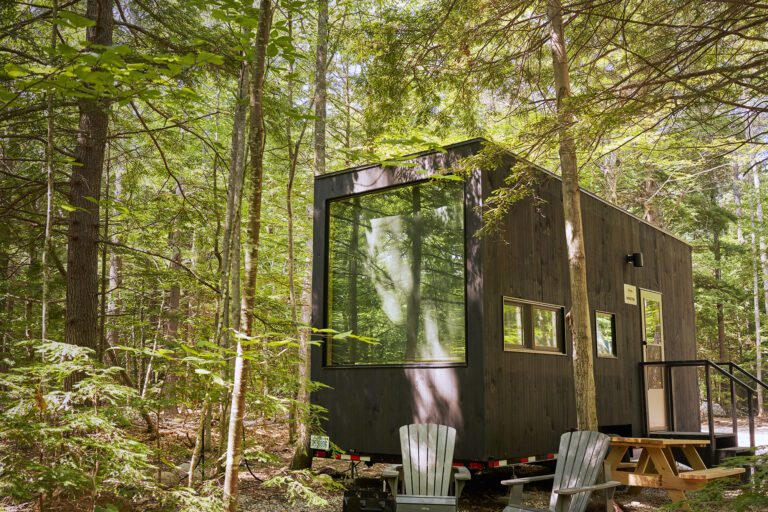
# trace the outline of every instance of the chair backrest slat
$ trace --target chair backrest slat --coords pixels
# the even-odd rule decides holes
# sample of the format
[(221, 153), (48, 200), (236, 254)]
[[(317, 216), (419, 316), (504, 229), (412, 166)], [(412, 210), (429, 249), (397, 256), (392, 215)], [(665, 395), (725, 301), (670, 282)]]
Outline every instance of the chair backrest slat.
[(405, 490), (405, 494), (413, 494), (413, 474), (411, 460), (412, 460), (411, 451), (411, 440), (410, 429), (411, 425), (404, 425), (399, 430), (400, 434), (401, 452), (402, 456), (403, 474)]
[(403, 463), (403, 475), (406, 495), (447, 496), (449, 492), (450, 476), (453, 457), (456, 432), (454, 428), (435, 424), (413, 424), (400, 427), (400, 440)]
[[(555, 512), (559, 496), (554, 491), (563, 488), (569, 488), (593, 485), (596, 481), (603, 466), (603, 462), (609, 448), (610, 442), (609, 436), (596, 432), (583, 431), (564, 433), (561, 439), (558, 454), (558, 460), (553, 485), (553, 491), (550, 502), (550, 510)], [(583, 512), (587, 505), (591, 493), (583, 493), (573, 497), (568, 512)]]
[(427, 427), (427, 460), (426, 483), (426, 490), (425, 494), (431, 496), (435, 496), (436, 470), (437, 430), (438, 426), (435, 424), (429, 424)]

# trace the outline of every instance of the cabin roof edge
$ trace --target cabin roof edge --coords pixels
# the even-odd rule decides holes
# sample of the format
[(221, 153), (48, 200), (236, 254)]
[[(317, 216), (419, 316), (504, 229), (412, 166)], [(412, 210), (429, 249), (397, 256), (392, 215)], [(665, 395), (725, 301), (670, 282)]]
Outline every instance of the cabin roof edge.
[[(622, 207), (615, 204), (587, 189), (581, 187), (580, 190), (588, 196), (662, 233), (667, 235), (684, 244), (689, 248), (692, 248), (691, 244), (675, 234), (663, 228), (656, 226)], [(374, 168), (381, 167), (380, 163), (364, 164), (344, 169), (315, 176), (315, 181), (320, 180), (329, 179), (340, 175), (352, 173)], [(510, 151), (505, 149), (504, 151), (513, 158), (522, 161), (538, 170), (557, 180), (562, 181), (561, 176)], [(443, 150), (448, 151), (454, 150), (461, 147), (489, 142), (489, 140), (483, 137), (478, 137), (442, 146)], [(405, 160), (411, 160), (427, 156), (440, 152), (436, 148), (422, 151), (404, 155), (398, 158)]]

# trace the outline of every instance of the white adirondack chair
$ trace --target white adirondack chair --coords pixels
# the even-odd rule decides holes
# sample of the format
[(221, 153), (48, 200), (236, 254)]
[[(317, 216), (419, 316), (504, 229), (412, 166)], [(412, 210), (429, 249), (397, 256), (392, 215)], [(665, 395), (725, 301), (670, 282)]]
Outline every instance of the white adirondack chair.
[(396, 500), (398, 512), (424, 511), (437, 512), (456, 512), (459, 498), (462, 492), (465, 482), (472, 478), (466, 467), (452, 467), (456, 431), (453, 427), (434, 424), (412, 424), (403, 426), (399, 430), (403, 464), (389, 467), (381, 474)]
[[(553, 486), (548, 512), (584, 512), (593, 491), (605, 491), (606, 512), (612, 512), (612, 501), (614, 490), (621, 483), (610, 480), (610, 469), (604, 462), (610, 443), (609, 436), (596, 432), (578, 431), (564, 434), (561, 437), (555, 474), (501, 481), (503, 485), (510, 487), (509, 504), (505, 507), (504, 512), (544, 512), (537, 509), (526, 508), (520, 504), (523, 486), (527, 483), (553, 478)], [(595, 484), (602, 472), (606, 483)]]

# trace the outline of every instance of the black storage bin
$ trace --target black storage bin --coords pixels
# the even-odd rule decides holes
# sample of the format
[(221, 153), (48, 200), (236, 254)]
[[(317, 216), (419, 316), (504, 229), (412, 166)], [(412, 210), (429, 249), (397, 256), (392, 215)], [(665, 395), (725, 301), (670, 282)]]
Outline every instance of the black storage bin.
[(396, 508), (394, 499), (389, 493), (371, 489), (354, 489), (345, 491), (343, 499), (343, 512), (395, 512)]

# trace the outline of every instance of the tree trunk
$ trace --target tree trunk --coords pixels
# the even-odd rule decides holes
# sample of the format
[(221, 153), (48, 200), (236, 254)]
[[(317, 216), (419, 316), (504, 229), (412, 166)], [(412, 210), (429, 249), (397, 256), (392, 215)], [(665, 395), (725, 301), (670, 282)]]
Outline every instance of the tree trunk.
[[(241, 65), (233, 123), (233, 128), (231, 142), (231, 158), (228, 183), (227, 200), (223, 238), (219, 285), (222, 295), (222, 304), (220, 315), (219, 335), (225, 347), (229, 346), (230, 309), (233, 302), (231, 288), (231, 275), (234, 270), (232, 264), (232, 254), (234, 246), (239, 244), (239, 233), (235, 235), (235, 228), (241, 204), (244, 176), (246, 123), (248, 106), (246, 102), (248, 95), (249, 79), (247, 62), (243, 61)], [(233, 303), (238, 311), (241, 306), (237, 303)]]
[[(54, 190), (54, 140), (53, 93), (49, 92), (47, 96), (47, 126), (46, 149), (46, 175), (47, 179), (46, 198), (45, 230), (42, 254), (42, 266), (41, 321), (41, 339), (45, 341), (48, 337), (48, 320), (49, 312), (48, 297), (50, 274), (48, 260), (48, 254), (50, 250), (52, 233)], [(56, 53), (57, 39), (57, 24), (53, 21), (50, 41), (52, 53)], [(51, 15), (52, 21), (57, 18), (58, 0), (53, 0)]]
[[(30, 339), (34, 338), (36, 330), (34, 324), (35, 315), (34, 314), (34, 305), (39, 295), (39, 290), (37, 284), (41, 274), (41, 262), (39, 258), (38, 243), (36, 239), (30, 239), (27, 254), (28, 252), (29, 261), (26, 273), (26, 292), (24, 312), (25, 322), (25, 338)], [(37, 202), (35, 202), (33, 208), (37, 212)]]
[(570, 83), (567, 52), (562, 19), (562, 6), (560, 0), (548, 0), (547, 14), (550, 26), (550, 36), (557, 101), (559, 151), (562, 173), (562, 193), (569, 267), (569, 276), (572, 307), (568, 314), (573, 346), (573, 360), (578, 430), (597, 430), (596, 394), (593, 367), (592, 339), (587, 284), (587, 273), (580, 202), (580, 192), (575, 143), (571, 129), (576, 121), (570, 105)]
[[(107, 307), (107, 316), (113, 319), (119, 315), (120, 311), (120, 303), (119, 295), (122, 284), (122, 257), (113, 250), (110, 254), (109, 261), (109, 295)], [(121, 163), (117, 162), (114, 171), (114, 178), (113, 195), (114, 201), (119, 202), (122, 192), (122, 179), (123, 169)], [(106, 350), (120, 343), (118, 330), (110, 323), (106, 335)], [(120, 243), (120, 239), (114, 232), (109, 239), (115, 243)]]
[[(180, 226), (174, 225), (169, 236), (169, 244), (173, 251), (169, 269), (173, 275), (172, 284), (168, 291), (166, 318), (164, 324), (164, 337), (167, 347), (176, 342), (178, 335), (181, 294), (181, 289), (176, 279), (181, 268), (182, 257), (180, 243)], [(173, 402), (175, 398), (175, 386), (177, 377), (173, 372), (173, 361), (169, 361), (164, 386), (164, 396), (168, 402), (165, 406), (166, 412), (176, 412), (177, 408)], [(177, 184), (176, 191), (177, 196), (181, 196), (181, 188)]]
[(751, 226), (752, 230), (751, 237), (752, 252), (753, 290), (753, 306), (755, 330), (755, 342), (756, 350), (759, 352), (761, 348), (761, 324), (759, 290), (758, 253), (756, 240), (755, 217), (754, 210), (751, 214)]
[(419, 354), (419, 330), (421, 318), (421, 270), (423, 243), (420, 222), (421, 200), (419, 187), (415, 185), (412, 189), (412, 219), (409, 227), (411, 243), (411, 260), (410, 264), (411, 280), (411, 290), (407, 297), (405, 362), (412, 362), (416, 360)]
[(326, 121), (327, 99), (327, 63), (328, 41), (328, 0), (318, 0), (317, 39), (315, 76), (315, 123), (314, 134), (315, 168), (316, 175), (324, 174), (326, 170)]
[(308, 244), (308, 254), (301, 300), (301, 327), (299, 331), (299, 341), (298, 388), (296, 400), (297, 404), (297, 427), (295, 449), (290, 466), (292, 470), (306, 469), (311, 468), (312, 458), (309, 446), (310, 439), (309, 420), (310, 343), (311, 331), (309, 325), (311, 321), (312, 300), (311, 285), (312, 241)]
[[(262, 0), (259, 18), (258, 31), (254, 49), (254, 56), (250, 89), (250, 100), (251, 110), (249, 144), (251, 152), (251, 192), (248, 229), (249, 255), (244, 293), (245, 308), (242, 315), (246, 333), (251, 336), (255, 335), (255, 316), (256, 284), (258, 268), (259, 235), (261, 223), (261, 210), (265, 127), (263, 109), (263, 93), (267, 59), (266, 52), (269, 40), (274, 8), (271, 0)], [(247, 383), (249, 378), (249, 361), (243, 358), (243, 344), (238, 340), (231, 404), (225, 473), (224, 500), (228, 511), (235, 512), (237, 508), (238, 482), (238, 472), (242, 454), (243, 424)]]
[[(203, 443), (205, 439), (205, 433), (206, 419), (209, 415), (210, 409), (210, 399), (208, 395), (206, 395), (203, 403), (196, 436), (196, 440), (190, 462), (188, 474), (188, 487), (192, 488), (194, 480), (194, 472), (196, 465), (200, 459), (203, 452)], [(205, 474), (201, 475), (205, 480)]]
[[(99, 316), (99, 338), (96, 353), (96, 360), (103, 363), (103, 354), (105, 349), (106, 339), (107, 296), (108, 292), (108, 279), (107, 258), (108, 248), (107, 244), (101, 244), (101, 286)], [(106, 167), (105, 165), (106, 173), (104, 196), (107, 203), (104, 209), (104, 216), (102, 238), (104, 240), (109, 240), (110, 218), (110, 210), (109, 206), (110, 194), (110, 156), (109, 146), (107, 146)]]
[[(756, 225), (752, 231), (757, 231), (759, 251), (759, 257), (762, 269), (762, 274), (764, 298), (764, 306), (766, 314), (768, 314), (768, 254), (766, 254), (766, 242), (762, 232), (763, 228), (763, 212), (762, 205), (760, 176), (757, 166), (753, 170), (753, 181), (755, 190), (756, 204)], [(756, 335), (756, 366), (755, 373), (758, 380), (762, 380), (762, 366), (761, 337)], [(763, 403), (763, 392), (762, 387), (757, 386), (757, 416), (762, 417), (764, 412)], [(759, 295), (759, 290), (755, 295)]]
[[(241, 305), (240, 300), (240, 217), (244, 179), (246, 138), (246, 125), (248, 109), (249, 67), (247, 61), (242, 61), (235, 100), (236, 104), (233, 119), (233, 129), (231, 139), (231, 154), (228, 183), (227, 200), (223, 238), (221, 265), (219, 269), (219, 284), (222, 298), (217, 329), (217, 337), (220, 344), (226, 348), (231, 347), (231, 338), (229, 329), (239, 330)], [(228, 397), (221, 401), (219, 412), (219, 453), (223, 452), (227, 444), (227, 422), (225, 421), (228, 410)], [(228, 382), (233, 369), (230, 363), (224, 365), (222, 378)]]
[(643, 219), (654, 226), (661, 226), (662, 222), (659, 210), (653, 199), (660, 189), (656, 181), (653, 177), (647, 177), (643, 183), (644, 194), (643, 205), (644, 214), (643, 215)]
[(722, 255), (720, 235), (720, 229), (718, 225), (714, 231), (713, 240), (713, 248), (715, 263), (714, 277), (716, 282), (718, 298), (716, 305), (716, 310), (718, 341), (718, 351), (720, 361), (728, 361), (728, 352), (726, 342), (724, 316), (724, 305), (720, 297), (722, 292), (721, 288), (722, 274)]
[[(75, 162), (71, 169), (69, 202), (75, 209), (69, 214), (68, 229), (68, 242), (65, 341), (71, 344), (96, 349), (98, 338), (98, 276), (99, 200), (107, 134), (109, 101), (105, 99), (89, 99), (79, 100), (79, 127), (75, 152)], [(96, 23), (85, 30), (88, 43), (96, 45), (111, 46), (113, 29), (112, 0), (87, 0), (86, 16)]]
[(734, 165), (734, 179), (732, 183), (732, 187), (735, 205), (737, 236), (737, 241), (739, 245), (744, 244), (744, 239), (742, 223), (742, 218), (743, 214), (742, 209), (742, 184), (743, 176), (739, 170), (738, 165)]
[[(358, 303), (358, 255), (360, 248), (360, 223), (361, 215), (360, 198), (356, 197), (352, 199), (353, 216), (352, 231), (348, 256), (348, 276), (349, 296), (347, 310), (348, 325), (347, 329), (356, 335), (360, 335), (359, 326)], [(349, 349), (349, 360), (353, 362), (357, 361), (359, 344), (358, 342), (354, 341), (348, 345)]]
[[(9, 247), (5, 244), (0, 244), (0, 372), (5, 372), (9, 368), (5, 361), (10, 358), (11, 324), (12, 301), (7, 294), (10, 277), (10, 261), (11, 257), (8, 251)], [(0, 240), (7, 240), (8, 225), (4, 223), (0, 223)]]
[[(308, 259), (302, 295), (302, 311), (301, 320), (303, 325), (299, 332), (298, 388), (296, 398), (296, 443), (291, 468), (295, 470), (309, 468), (312, 462), (309, 447), (309, 427), (308, 423), (310, 362), (309, 351), (310, 331), (308, 327), (311, 320), (311, 276), (312, 246), (310, 241), (309, 246)], [(315, 94), (314, 153), (315, 175), (320, 175), (326, 172), (327, 69), (328, 35), (328, 0), (318, 0), (317, 35), (315, 70)], [(293, 311), (294, 323), (296, 314), (294, 305)], [(288, 202), (291, 203), (289, 190)], [(295, 291), (292, 296), (295, 302)], [(291, 232), (291, 247), (293, 241)]]

